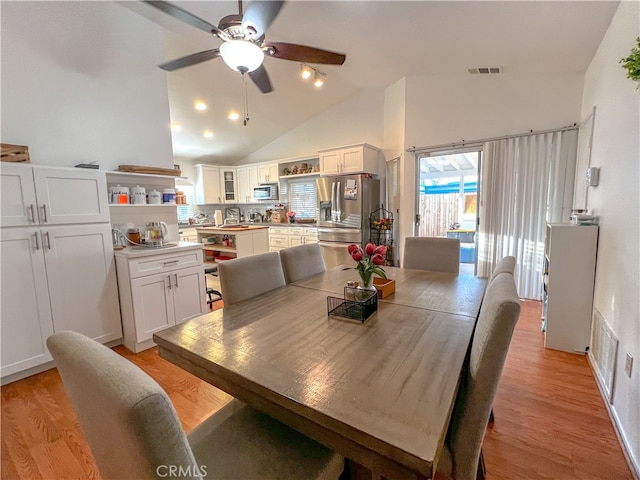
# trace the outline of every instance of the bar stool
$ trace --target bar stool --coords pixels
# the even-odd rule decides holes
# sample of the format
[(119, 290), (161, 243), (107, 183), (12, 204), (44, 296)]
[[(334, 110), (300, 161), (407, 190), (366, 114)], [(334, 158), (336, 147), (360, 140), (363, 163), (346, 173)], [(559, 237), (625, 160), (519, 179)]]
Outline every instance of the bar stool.
[[(208, 297), (207, 304), (211, 307), (213, 303), (217, 301), (222, 300), (222, 295), (220, 291), (214, 289), (207, 286), (206, 289), (206, 293)], [(208, 274), (217, 277), (218, 268), (217, 264), (206, 268), (205, 269), (205, 274)], [(218, 297), (214, 299), (214, 295)]]

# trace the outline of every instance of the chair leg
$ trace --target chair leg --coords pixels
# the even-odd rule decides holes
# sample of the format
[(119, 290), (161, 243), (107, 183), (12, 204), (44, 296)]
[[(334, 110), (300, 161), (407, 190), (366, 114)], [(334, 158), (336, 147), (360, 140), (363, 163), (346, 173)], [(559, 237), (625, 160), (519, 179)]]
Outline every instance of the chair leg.
[(476, 479), (479, 480), (485, 480), (486, 478), (486, 471), (483, 454), (482, 450), (481, 449), (478, 464), (478, 469)]

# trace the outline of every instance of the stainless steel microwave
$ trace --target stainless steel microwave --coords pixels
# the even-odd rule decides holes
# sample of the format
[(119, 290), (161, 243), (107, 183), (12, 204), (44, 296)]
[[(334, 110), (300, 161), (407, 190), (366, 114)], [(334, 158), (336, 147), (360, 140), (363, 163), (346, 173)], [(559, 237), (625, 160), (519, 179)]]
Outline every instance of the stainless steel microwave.
[(253, 198), (257, 201), (275, 201), (279, 200), (278, 191), (278, 185), (267, 184), (269, 185), (261, 185), (253, 187)]

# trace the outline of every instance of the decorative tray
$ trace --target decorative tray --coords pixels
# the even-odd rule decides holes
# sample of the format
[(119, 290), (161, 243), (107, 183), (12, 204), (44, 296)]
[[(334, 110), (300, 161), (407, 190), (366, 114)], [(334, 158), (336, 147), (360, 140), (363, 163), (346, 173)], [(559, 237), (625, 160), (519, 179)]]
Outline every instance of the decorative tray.
[(356, 288), (344, 287), (344, 298), (328, 296), (327, 299), (328, 316), (346, 320), (354, 320), (363, 323), (372, 315), (377, 311), (377, 292), (372, 290), (365, 290)]

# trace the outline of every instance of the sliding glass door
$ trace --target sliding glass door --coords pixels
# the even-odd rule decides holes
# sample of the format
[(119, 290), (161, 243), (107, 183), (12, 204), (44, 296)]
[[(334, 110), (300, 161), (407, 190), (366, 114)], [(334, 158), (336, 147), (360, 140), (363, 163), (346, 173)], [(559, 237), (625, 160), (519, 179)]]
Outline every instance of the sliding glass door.
[(476, 229), (478, 222), (479, 167), (481, 159), (481, 149), (424, 153), (417, 155), (418, 186), (417, 190), (415, 236), (459, 238), (461, 242), (460, 273), (476, 274), (477, 248)]

